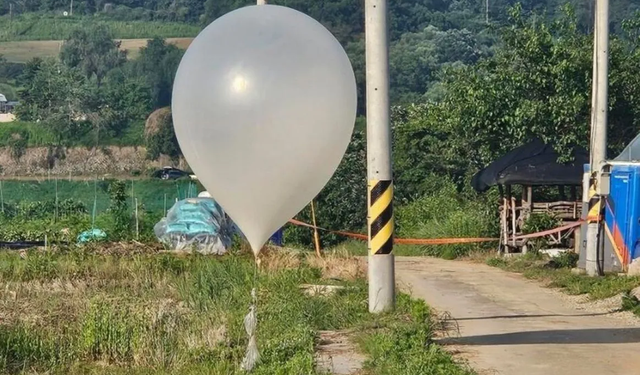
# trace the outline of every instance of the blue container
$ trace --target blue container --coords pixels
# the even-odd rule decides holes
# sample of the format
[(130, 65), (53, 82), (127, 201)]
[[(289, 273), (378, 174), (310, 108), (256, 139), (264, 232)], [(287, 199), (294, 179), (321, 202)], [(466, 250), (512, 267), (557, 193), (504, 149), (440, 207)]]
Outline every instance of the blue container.
[(605, 228), (606, 236), (620, 262), (625, 269), (633, 259), (640, 257), (640, 165), (629, 164), (631, 165), (613, 165), (611, 171), (611, 185), (610, 194), (605, 201)]

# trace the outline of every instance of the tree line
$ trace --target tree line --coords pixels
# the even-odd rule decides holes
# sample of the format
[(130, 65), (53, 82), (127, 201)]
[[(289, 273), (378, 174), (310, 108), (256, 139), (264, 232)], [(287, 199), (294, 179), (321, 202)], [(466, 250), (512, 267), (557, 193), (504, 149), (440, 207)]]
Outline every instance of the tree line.
[[(467, 29), (476, 31), (483, 28), (487, 22), (503, 24), (508, 20), (507, 10), (519, 2), (525, 12), (538, 12), (544, 19), (553, 19), (560, 13), (559, 9), (569, 3), (575, 8), (579, 25), (587, 30), (592, 23), (593, 1), (570, 0), (395, 0), (389, 2), (392, 38), (399, 38), (403, 33), (419, 31), (430, 25), (444, 30), (453, 29)], [(243, 6), (255, 4), (254, 0), (76, 0), (72, 3), (74, 15), (79, 16), (85, 15), (100, 16), (116, 20), (152, 20), (182, 22), (205, 25), (223, 14)], [(270, 3), (287, 6), (306, 13), (328, 26), (343, 42), (360, 37), (363, 32), (363, 0), (327, 0), (319, 1), (297, 0), (271, 0)], [(71, 11), (71, 4), (69, 0), (0, 0), (0, 15), (35, 13), (61, 15), (63, 11)], [(612, 25), (617, 25), (627, 16), (640, 8), (640, 4), (632, 0), (611, 0)]]
[(21, 121), (36, 122), (55, 134), (56, 146), (66, 146), (78, 144), (94, 147), (104, 146), (111, 140), (128, 136), (133, 126), (138, 124), (136, 137), (140, 138), (145, 120), (154, 109), (170, 105), (173, 79), (183, 51), (161, 39), (150, 40), (141, 50), (139, 57), (134, 60), (127, 59), (127, 52), (120, 49), (119, 42), (115, 41), (109, 28), (102, 23), (88, 27), (78, 28), (62, 46), (59, 58), (34, 59), (25, 64), (15, 81), (19, 88), (20, 103), (15, 112)]

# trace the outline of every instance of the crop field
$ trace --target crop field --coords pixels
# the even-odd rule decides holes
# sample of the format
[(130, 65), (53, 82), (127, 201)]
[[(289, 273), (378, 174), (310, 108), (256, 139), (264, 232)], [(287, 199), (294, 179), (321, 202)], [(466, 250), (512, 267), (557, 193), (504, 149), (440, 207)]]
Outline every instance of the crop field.
[[(1, 204), (24, 202), (54, 202), (56, 198), (60, 202), (71, 199), (84, 204), (87, 208), (92, 209), (95, 201), (97, 213), (105, 212), (109, 205), (109, 188), (110, 180), (84, 181), (61, 179), (50, 179), (45, 181), (5, 180), (0, 182), (0, 189), (2, 193), (0, 197)], [(169, 209), (177, 199), (179, 200), (197, 196), (200, 188), (194, 183), (188, 180), (167, 181), (155, 179), (126, 180), (126, 192), (129, 203), (137, 201), (147, 211), (159, 213), (163, 213), (165, 209)]]
[[(54, 57), (58, 56), (62, 44), (62, 40), (38, 40), (36, 41), (22, 41), (0, 42), (0, 53), (7, 61), (14, 62), (26, 62), (33, 58), (38, 57), (42, 58), (47, 57)], [(149, 38), (141, 38), (137, 39), (121, 39), (121, 49), (128, 51), (129, 58), (134, 58), (138, 56), (140, 48), (145, 47)], [(181, 48), (186, 49), (194, 38), (186, 37), (188, 38), (168, 38), (167, 42), (176, 45)]]
[(183, 23), (154, 21), (119, 21), (108, 19), (102, 19), (98, 17), (66, 17), (26, 14), (12, 19), (8, 17), (0, 17), (0, 41), (4, 42), (19, 41), (31, 41), (64, 40), (77, 28), (91, 24), (100, 23), (108, 25), (114, 34), (115, 38), (122, 39), (134, 39), (160, 37), (165, 38), (194, 37), (201, 30), (201, 26)]
[[(44, 251), (35, 250), (20, 254), (0, 252), (0, 372), (11, 374), (239, 374), (248, 339), (242, 322), (251, 302), (250, 289), (257, 287), (257, 339), (261, 359), (253, 374), (319, 374), (314, 367), (314, 353), (320, 331), (349, 331), (363, 353), (367, 355), (364, 374), (416, 374), (459, 375), (472, 373), (431, 342), (435, 325), (427, 306), (404, 295), (399, 296), (397, 311), (375, 316), (367, 312), (367, 290), (359, 260), (331, 255), (321, 259), (298, 252), (270, 251), (263, 255), (260, 269), (256, 270), (253, 256), (238, 248), (221, 257), (158, 253), (154, 246), (121, 245)], [(302, 284), (332, 284), (344, 287), (333, 295), (311, 296), (301, 291)]]

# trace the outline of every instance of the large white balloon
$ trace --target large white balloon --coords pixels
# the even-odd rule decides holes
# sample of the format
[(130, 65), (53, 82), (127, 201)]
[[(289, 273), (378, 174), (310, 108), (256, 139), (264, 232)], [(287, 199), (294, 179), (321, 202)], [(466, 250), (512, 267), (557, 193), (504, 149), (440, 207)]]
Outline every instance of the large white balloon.
[(221, 205), (242, 231), (256, 254), (273, 233), (306, 206), (323, 187), (334, 173), (343, 156), (351, 137), (355, 120), (357, 95), (354, 72), (345, 51), (328, 30), (315, 20), (293, 9), (271, 5), (244, 7), (220, 17), (201, 32), (187, 50), (179, 66), (174, 84), (172, 110), (175, 129), (180, 146), (190, 166), (214, 199)]

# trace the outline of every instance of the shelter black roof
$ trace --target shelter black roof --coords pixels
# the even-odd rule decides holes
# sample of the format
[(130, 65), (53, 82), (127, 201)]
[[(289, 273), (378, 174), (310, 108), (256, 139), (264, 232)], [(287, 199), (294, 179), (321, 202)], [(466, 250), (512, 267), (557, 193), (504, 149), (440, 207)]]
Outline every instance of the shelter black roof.
[(479, 192), (483, 192), (495, 185), (512, 185), (516, 184), (525, 185), (582, 185), (583, 165), (589, 163), (589, 156), (585, 148), (576, 148), (573, 153), (573, 162), (567, 164), (557, 163), (558, 156), (553, 147), (537, 139), (515, 149), (493, 162), (474, 176), (471, 182), (473, 188)]

